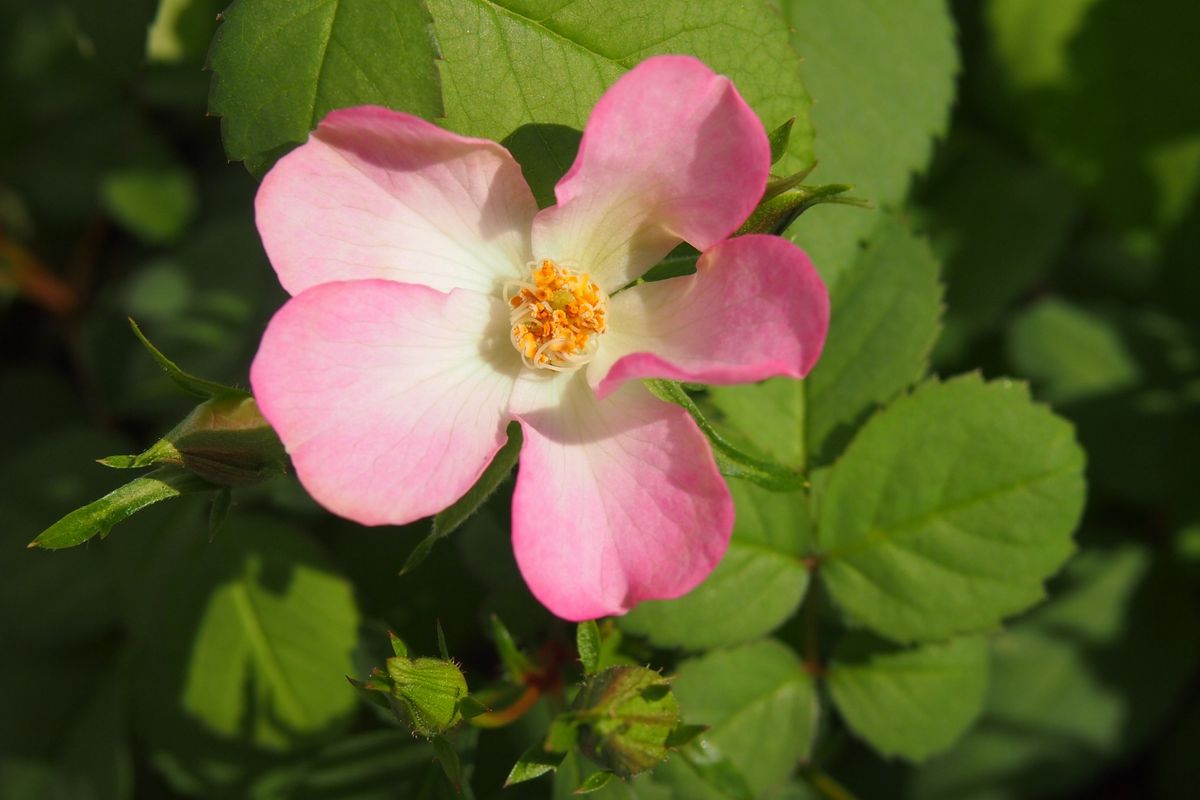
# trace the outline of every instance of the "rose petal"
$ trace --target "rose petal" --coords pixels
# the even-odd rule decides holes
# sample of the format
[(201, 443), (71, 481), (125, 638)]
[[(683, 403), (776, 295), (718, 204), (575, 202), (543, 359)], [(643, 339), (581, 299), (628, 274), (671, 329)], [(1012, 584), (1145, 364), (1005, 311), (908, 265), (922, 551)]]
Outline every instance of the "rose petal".
[(717, 75), (697, 59), (683, 56), (662, 56), (646, 60), (620, 78), (600, 99), (587, 122), (576, 162), (556, 187), (557, 206), (540, 212), (534, 222), (533, 240), (536, 257), (577, 263), (611, 293), (639, 276), (683, 239), (703, 250), (730, 235), (749, 215), (763, 195), (770, 164), (769, 144), (761, 122), (726, 77)]
[(588, 378), (602, 398), (630, 379), (652, 377), (711, 384), (751, 382), (777, 375), (804, 377), (814, 365), (822, 349), (829, 322), (829, 295), (807, 255), (793, 243), (776, 236), (748, 235), (724, 241), (700, 256), (696, 274), (631, 287), (610, 299), (608, 332), (603, 335), (597, 357), (588, 367)]
[(498, 292), (503, 281), (521, 276), (531, 256), (529, 236), (536, 205), (520, 169), (507, 150), (494, 142), (458, 136), (413, 116), (370, 105), (330, 112), (307, 141), (280, 160), (265, 177), (256, 198), (256, 220), (264, 246), (284, 288), (293, 294), (326, 282), (378, 278), (425, 285), (441, 290), (467, 288), (486, 293)]
[(630, 385), (599, 403), (580, 372), (555, 384), (563, 388), (560, 402), (516, 412), (526, 434), (513, 501), (513, 544), (518, 565), (533, 594), (556, 615), (573, 621), (624, 613), (641, 600), (675, 598), (693, 589), (711, 572), (726, 550), (733, 523), (733, 505), (706, 439), (683, 409), (656, 400), (641, 385)]
[(444, 509), (470, 488), (505, 441), (506, 409), (520, 362), (507, 337), (507, 314), (503, 302), (468, 290), (441, 293), (424, 286), (375, 280), (324, 284), (291, 298), (269, 323), (251, 370), (251, 383), (260, 408), (287, 448), (301, 483), (318, 502), (335, 513), (367, 525), (407, 523)]

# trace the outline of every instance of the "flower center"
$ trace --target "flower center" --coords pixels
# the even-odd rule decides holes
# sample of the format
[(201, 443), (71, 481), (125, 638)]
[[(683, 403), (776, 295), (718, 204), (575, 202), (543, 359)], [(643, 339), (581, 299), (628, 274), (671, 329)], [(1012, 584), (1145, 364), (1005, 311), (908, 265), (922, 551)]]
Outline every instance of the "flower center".
[(511, 340), (527, 367), (559, 371), (573, 370), (593, 359), (599, 346), (599, 337), (607, 328), (607, 296), (586, 272), (581, 273), (548, 259), (528, 263), (531, 275), (528, 281), (511, 281), (506, 284), (504, 294), (510, 308)]

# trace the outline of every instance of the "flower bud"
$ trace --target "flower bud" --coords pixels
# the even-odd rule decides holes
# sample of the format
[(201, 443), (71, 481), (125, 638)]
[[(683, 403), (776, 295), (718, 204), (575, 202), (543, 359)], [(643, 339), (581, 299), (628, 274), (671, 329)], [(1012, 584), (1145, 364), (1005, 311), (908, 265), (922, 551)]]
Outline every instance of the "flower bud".
[(101, 461), (108, 466), (124, 468), (164, 465), (180, 466), (215, 485), (233, 487), (254, 485), (285, 472), (286, 453), (274, 431), (262, 416), (253, 397), (240, 394), (217, 395), (199, 405), (173, 429), (146, 451), (136, 456), (114, 456)]
[(442, 734), (462, 721), (460, 702), (468, 693), (467, 681), (454, 661), (424, 657), (414, 659), (402, 656), (387, 659), (387, 671), (392, 683), (392, 694), (401, 704), (415, 733), (427, 737)]
[(595, 674), (588, 679), (575, 699), (572, 715), (579, 723), (581, 749), (590, 758), (622, 778), (627, 778), (655, 767), (668, 757), (668, 737), (680, 722), (678, 704), (665, 678), (653, 670), (636, 666), (614, 666)]

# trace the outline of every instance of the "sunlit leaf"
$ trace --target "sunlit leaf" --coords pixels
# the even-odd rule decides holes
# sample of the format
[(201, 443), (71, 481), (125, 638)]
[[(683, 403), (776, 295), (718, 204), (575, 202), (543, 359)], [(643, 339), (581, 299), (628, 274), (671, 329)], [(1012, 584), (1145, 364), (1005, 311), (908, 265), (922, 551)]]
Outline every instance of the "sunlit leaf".
[(939, 640), (956, 634), (992, 630), (1006, 616), (1021, 611), (1044, 596), (1043, 582), (1061, 566), (1073, 549), (1072, 535), (1084, 502), (1083, 456), (1070, 425), (1044, 407), (1032, 403), (1024, 386), (1005, 381), (988, 384), (971, 374), (944, 383), (932, 381), (893, 403), (865, 426), (833, 468), (821, 500), (818, 528), (819, 573), (833, 598), (850, 619), (896, 641)]

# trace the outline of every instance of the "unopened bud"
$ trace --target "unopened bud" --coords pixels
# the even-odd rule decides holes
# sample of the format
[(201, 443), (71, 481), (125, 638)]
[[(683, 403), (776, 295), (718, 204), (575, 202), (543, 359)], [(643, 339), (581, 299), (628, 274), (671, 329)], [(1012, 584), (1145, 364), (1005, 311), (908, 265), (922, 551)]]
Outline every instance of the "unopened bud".
[(444, 733), (462, 720), (460, 703), (468, 693), (467, 681), (454, 661), (424, 657), (413, 659), (401, 655), (387, 660), (387, 671), (392, 683), (392, 694), (402, 704), (410, 724), (418, 735), (430, 737)]
[(574, 701), (572, 714), (579, 724), (581, 750), (590, 758), (622, 778), (627, 778), (655, 767), (667, 758), (669, 736), (680, 724), (678, 704), (665, 678), (653, 670), (636, 666), (614, 666), (589, 677)]
[(147, 450), (136, 456), (113, 456), (101, 461), (108, 466), (123, 468), (169, 465), (182, 467), (209, 482), (220, 486), (235, 487), (255, 485), (285, 472), (286, 456), (283, 446), (274, 431), (262, 416), (254, 399), (243, 394), (214, 396), (198, 406), (173, 429)]

